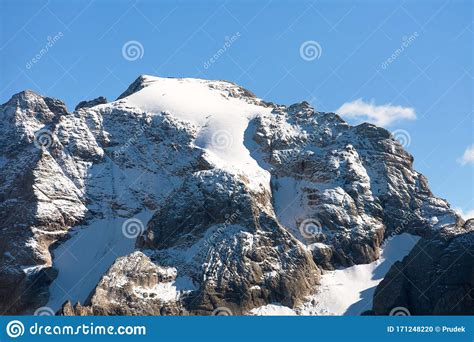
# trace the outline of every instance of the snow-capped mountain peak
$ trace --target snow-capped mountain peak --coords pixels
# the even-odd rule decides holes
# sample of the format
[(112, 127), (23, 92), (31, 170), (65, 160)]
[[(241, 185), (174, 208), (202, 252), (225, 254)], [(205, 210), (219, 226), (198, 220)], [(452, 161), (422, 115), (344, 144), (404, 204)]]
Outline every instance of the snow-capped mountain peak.
[[(460, 219), (444, 200), (435, 197), (429, 190), (426, 179), (412, 168), (413, 159), (386, 130), (367, 124), (351, 127), (336, 114), (317, 112), (306, 102), (285, 106), (266, 102), (231, 82), (139, 76), (117, 100), (109, 103), (103, 98), (82, 102), (71, 114), (61, 101), (26, 91), (18, 94), (0, 107), (0, 117), (6, 123), (1, 127), (0, 224), (2, 237), (0, 270), (2, 310), (9, 313), (29, 312), (46, 304), (57, 311), (67, 299), (87, 306), (63, 306), (62, 314), (208, 314), (221, 307), (244, 314), (275, 303), (295, 310), (305, 306), (308, 297), (317, 299), (322, 272), (376, 262), (387, 240), (398, 234), (407, 233), (422, 237), (419, 243), (443, 237), (443, 243), (470, 233), (471, 226)], [(422, 308), (418, 312), (429, 313), (432, 308)], [(426, 266), (435, 274), (437, 266)], [(381, 314), (386, 309), (375, 303)]]
[(211, 81), (196, 79), (161, 78), (149, 76), (141, 76), (139, 89), (120, 100), (121, 105), (137, 108), (147, 113), (168, 114), (190, 126), (190, 130), (195, 132), (194, 145), (206, 151), (207, 160), (217, 167), (232, 172), (244, 174), (253, 181), (255, 186), (264, 185), (268, 188), (269, 174), (260, 168), (255, 160), (250, 156), (250, 152), (244, 144), (244, 134), (251, 120), (256, 117), (270, 114), (271, 109), (261, 104), (260, 100), (254, 97), (249, 97), (249, 93), (236, 85), (223, 81)]

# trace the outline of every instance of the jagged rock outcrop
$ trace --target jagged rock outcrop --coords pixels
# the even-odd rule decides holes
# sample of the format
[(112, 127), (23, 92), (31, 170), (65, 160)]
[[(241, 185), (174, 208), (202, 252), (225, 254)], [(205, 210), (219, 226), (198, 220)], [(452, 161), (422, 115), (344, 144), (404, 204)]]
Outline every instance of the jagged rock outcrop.
[(80, 102), (75, 108), (76, 111), (81, 108), (90, 108), (101, 104), (105, 104), (107, 103), (107, 99), (105, 97), (101, 96), (91, 100), (85, 100)]
[(143, 75), (141, 75), (116, 99), (118, 100), (122, 99), (137, 92), (147, 86), (149, 82), (148, 81), (147, 77)]
[(463, 227), (446, 227), (433, 237), (422, 238), (409, 254), (403, 261), (395, 263), (377, 288), (374, 297), (374, 314), (386, 315), (398, 307), (406, 308), (411, 315), (474, 315), (474, 218), (465, 223)]
[(71, 301), (67, 300), (60, 309), (56, 314), (56, 315), (65, 316), (90, 316), (95, 314), (91, 308), (92, 307), (85, 307), (80, 304), (80, 302), (77, 302), (74, 306)]
[(65, 303), (60, 314), (65, 315), (162, 315), (183, 315), (187, 312), (180, 304), (175, 284), (177, 272), (175, 268), (166, 268), (157, 266), (146, 256), (140, 252), (135, 252), (125, 257), (118, 258), (105, 276), (100, 281), (90, 299), (90, 306), (86, 307), (80, 305), (73, 307), (70, 302)]
[[(154, 315), (210, 314), (222, 306), (236, 314), (244, 314), (257, 307), (272, 303), (295, 307), (316, 291), (322, 270), (370, 262), (379, 258), (379, 247), (386, 236), (407, 232), (431, 239), (450, 227), (458, 227), (463, 223), (446, 202), (431, 193), (424, 177), (412, 169), (413, 159), (386, 130), (369, 124), (350, 126), (334, 113), (319, 113), (304, 102), (289, 107), (265, 102), (243, 88), (229, 82), (140, 76), (115, 102), (105, 103), (100, 99), (87, 102), (69, 114), (61, 101), (22, 91), (0, 107), (0, 118), (4, 123), (0, 133), (0, 308), (3, 313), (28, 313), (45, 304), (65, 315), (101, 314)], [(68, 267), (72, 262), (76, 265), (74, 273)]]
[(62, 117), (68, 116), (65, 104), (58, 100), (40, 96), (30, 91), (24, 91), (12, 97), (10, 101), (0, 106), (0, 119), (2, 123), (0, 130), (0, 289), (0, 313), (19, 313), (40, 306), (48, 296), (48, 286), (56, 275), (56, 271), (51, 269), (52, 261), (48, 248), (55, 242), (65, 236), (69, 228), (82, 220), (85, 208), (82, 204), (78, 190), (64, 174), (59, 166), (46, 150), (55, 148), (55, 141), (51, 132)]
[[(158, 211), (150, 221), (146, 232), (138, 241), (139, 247), (156, 251), (152, 258), (178, 266), (178, 273), (188, 276), (199, 287), (187, 301), (187, 306), (191, 310), (212, 312), (216, 307), (227, 307), (237, 314), (271, 302), (281, 302), (293, 307), (312, 292), (319, 280), (319, 270), (313, 262), (310, 253), (279, 224), (272, 209), (270, 194), (266, 192), (254, 193), (248, 190), (247, 179), (237, 179), (230, 174), (220, 171), (209, 170), (196, 173), (188, 178), (180, 189), (171, 197), (171, 201)], [(190, 213), (189, 203), (203, 203)], [(179, 264), (177, 254), (182, 254), (183, 260)]]
[[(316, 263), (331, 270), (335, 265), (344, 266), (370, 262), (378, 258), (378, 248), (384, 237), (394, 233), (410, 232), (417, 235), (430, 235), (439, 225), (454, 224), (460, 220), (446, 202), (433, 196), (424, 177), (412, 169), (413, 159), (391, 136), (385, 129), (368, 124), (351, 127), (335, 114), (315, 112), (306, 102), (288, 107), (276, 107), (272, 116), (257, 116), (246, 130), (256, 144), (248, 143), (249, 150), (272, 173), (272, 189), (276, 212), (281, 222), (313, 250)], [(306, 232), (314, 228), (315, 232)]]

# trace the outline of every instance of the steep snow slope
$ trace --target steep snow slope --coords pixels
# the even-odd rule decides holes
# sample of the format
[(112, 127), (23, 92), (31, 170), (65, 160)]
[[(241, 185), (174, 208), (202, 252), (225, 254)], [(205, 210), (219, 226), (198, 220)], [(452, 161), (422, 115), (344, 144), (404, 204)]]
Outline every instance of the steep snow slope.
[[(75, 227), (71, 234), (71, 238), (53, 251), (54, 266), (58, 271), (58, 276), (49, 287), (50, 297), (47, 306), (56, 311), (68, 300), (84, 303), (91, 292), (104, 274), (117, 258), (128, 254), (134, 251), (135, 240), (124, 235), (122, 229), (126, 219), (117, 217), (110, 217), (91, 221), (88, 225)], [(147, 222), (152, 214), (145, 211), (134, 216), (143, 222)]]

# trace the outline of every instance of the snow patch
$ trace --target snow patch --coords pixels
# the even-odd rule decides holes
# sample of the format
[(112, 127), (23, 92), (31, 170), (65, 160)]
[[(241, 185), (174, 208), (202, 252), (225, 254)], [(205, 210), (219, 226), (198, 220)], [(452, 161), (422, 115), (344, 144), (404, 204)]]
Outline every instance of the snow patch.
[(253, 309), (249, 312), (249, 315), (258, 316), (294, 316), (296, 315), (295, 311), (289, 308), (278, 303), (273, 303), (275, 304), (270, 304)]
[(190, 292), (197, 289), (196, 285), (193, 283), (192, 279), (186, 276), (182, 276), (171, 282), (158, 283), (154, 287), (150, 288), (142, 287), (135, 287), (133, 290), (136, 294), (142, 297), (150, 297), (154, 298), (159, 299), (164, 302), (170, 302), (177, 301), (182, 295)]
[(173, 282), (168, 282), (164, 283), (157, 283), (154, 287), (150, 288), (140, 287), (135, 287), (133, 290), (136, 294), (142, 297), (151, 297), (159, 299), (165, 302), (175, 301), (178, 297), (178, 293), (176, 288), (173, 284)]

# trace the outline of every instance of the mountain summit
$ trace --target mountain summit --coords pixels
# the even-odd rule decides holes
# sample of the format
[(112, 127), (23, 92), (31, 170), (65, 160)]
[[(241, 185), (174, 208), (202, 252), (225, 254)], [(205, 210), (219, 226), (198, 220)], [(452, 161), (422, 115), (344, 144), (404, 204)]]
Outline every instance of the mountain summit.
[(0, 309), (3, 314), (25, 314), (45, 306), (66, 315), (87, 314), (118, 315), (250, 314), (272, 305), (303, 313), (310, 297), (316, 304), (324, 291), (322, 280), (325, 274), (377, 261), (384, 246), (401, 233), (418, 241), (406, 258), (394, 263), (375, 291), (371, 314), (389, 314), (394, 307), (405, 307), (413, 314), (474, 314), (474, 230), (472, 221), (464, 222), (445, 201), (432, 195), (425, 177), (412, 169), (413, 157), (384, 129), (365, 123), (354, 127), (346, 123), (336, 114), (315, 111), (306, 101), (288, 106), (265, 102), (238, 85), (224, 81), (139, 76), (117, 100), (109, 103), (103, 98), (82, 102), (70, 113), (63, 102), (28, 91), (20, 92), (0, 107)]

